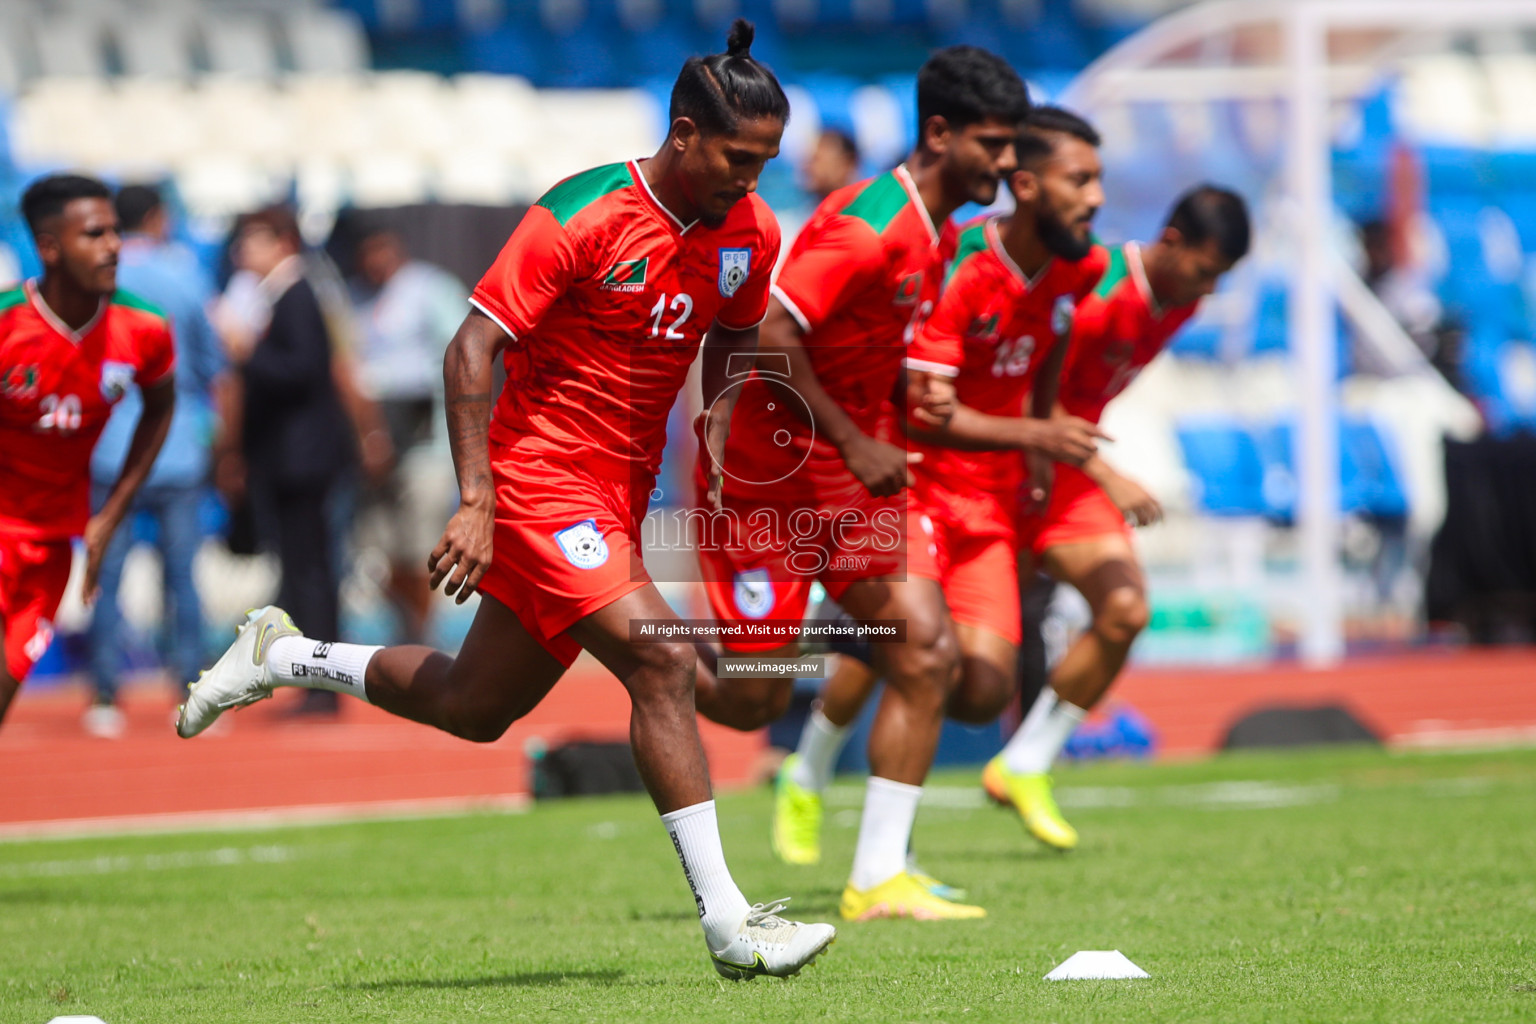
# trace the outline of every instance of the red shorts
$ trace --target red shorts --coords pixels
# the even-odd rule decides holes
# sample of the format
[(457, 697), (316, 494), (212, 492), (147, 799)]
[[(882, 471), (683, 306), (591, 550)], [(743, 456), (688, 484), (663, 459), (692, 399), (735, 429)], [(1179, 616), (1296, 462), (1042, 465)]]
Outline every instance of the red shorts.
[(938, 581), (954, 622), (986, 630), (1018, 645), (1022, 637), (1017, 561), (1017, 543), (1012, 521), (1015, 517), (1004, 498), (985, 492), (960, 497), (936, 488), (924, 488), (922, 496), (914, 496), (909, 513), (909, 573)]
[(18, 682), (24, 681), (37, 661), (47, 649), (54, 635), (52, 620), (63, 596), (70, 574), (72, 559), (72, 546), (69, 540), (32, 541), (0, 535), (0, 618), (3, 622), (5, 663), (9, 676)]
[(1038, 557), (1051, 547), (1107, 536), (1123, 535), (1129, 537), (1131, 530), (1123, 514), (1102, 489), (1078, 468), (1058, 463), (1049, 504), (1043, 516), (1025, 517), (1020, 522), (1020, 543)]
[[(805, 616), (812, 584), (819, 581), (832, 599), (839, 600), (849, 585), (860, 580), (903, 577), (908, 572), (905, 509), (902, 497), (877, 498), (867, 495), (839, 508), (813, 502), (754, 503), (726, 498), (724, 512), (706, 518), (703, 477), (696, 472), (695, 515), (701, 516), (697, 540), (702, 578), (713, 614), (724, 632), (767, 620), (800, 622)], [(766, 651), (784, 646), (783, 639), (756, 640), (722, 634), (721, 644), (726, 650), (742, 652)]]
[(647, 509), (650, 487), (598, 475), (575, 463), (543, 458), (515, 457), (503, 446), (492, 443), (490, 452), (496, 499), (493, 563), (479, 584), (480, 590), (511, 608), (527, 630), (556, 658), (568, 667), (579, 655), (581, 646), (563, 633), (579, 620), (651, 582), (641, 559), (641, 524)]

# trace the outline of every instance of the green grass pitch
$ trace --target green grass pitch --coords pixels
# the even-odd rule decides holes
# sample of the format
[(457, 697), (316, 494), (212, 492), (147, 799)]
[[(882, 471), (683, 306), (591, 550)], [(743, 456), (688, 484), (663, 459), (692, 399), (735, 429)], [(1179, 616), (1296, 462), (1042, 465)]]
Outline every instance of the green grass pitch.
[[(650, 804), (634, 797), (573, 801), (513, 814), (256, 831), (0, 843), (0, 1021), (39, 1024), (61, 1014), (94, 1014), (110, 1022), (571, 1021), (1495, 1021), (1536, 1019), (1536, 751), (1420, 754), (1345, 752), (1229, 756), (1201, 763), (1101, 765), (1062, 771), (1058, 793), (1084, 838), (1081, 850), (1063, 857), (1027, 842), (1015, 818), (978, 801), (973, 774), (936, 775), (915, 836), (925, 866), (990, 909), (985, 922), (844, 924), (830, 953), (797, 979), (725, 983), (710, 970), (682, 876)], [(818, 868), (783, 868), (767, 851), (768, 792), (727, 793), (719, 802), (727, 853), (750, 900), (793, 894), (796, 915), (831, 920), (852, 854), (861, 785), (847, 781), (829, 792), (826, 858)], [(1120, 949), (1153, 976), (1147, 981), (1045, 982), (1041, 976), (1077, 949)]]

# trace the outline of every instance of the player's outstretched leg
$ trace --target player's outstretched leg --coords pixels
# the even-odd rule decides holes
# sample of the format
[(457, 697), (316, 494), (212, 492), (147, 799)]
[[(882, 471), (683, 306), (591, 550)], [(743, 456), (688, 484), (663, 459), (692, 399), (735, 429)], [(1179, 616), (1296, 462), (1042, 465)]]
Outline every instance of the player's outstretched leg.
[(983, 908), (956, 903), (936, 895), (907, 870), (907, 853), (921, 792), (937, 745), (946, 703), (958, 671), (958, 649), (937, 582), (918, 578), (902, 581), (861, 581), (850, 585), (839, 601), (858, 621), (904, 620), (908, 631), (904, 642), (875, 645), (887, 685), (872, 726), (869, 754), (871, 768), (852, 872), (839, 908), (844, 918), (863, 920), (886, 917), (912, 917), (923, 921), (985, 917)]
[[(189, 737), (205, 729), (224, 710), (266, 698), (279, 686), (322, 688), (353, 694), (400, 716), (428, 724), (473, 741), (491, 742), (541, 701), (566, 667), (527, 632), (514, 612), (486, 594), (457, 659), (418, 645), (381, 648), (305, 639), (281, 609), (265, 608), (250, 613), (233, 646), (193, 688), (178, 720), (178, 732)], [(675, 617), (653, 586), (648, 585), (583, 618), (565, 634), (593, 652), (624, 683), (632, 698), (631, 739), (637, 763), (693, 888), (712, 962), (718, 973), (731, 978), (794, 974), (815, 959), (836, 936), (831, 925), (789, 922), (776, 915), (783, 903), (750, 905), (737, 889), (725, 865), (703, 753), (692, 706), (693, 648), (675, 644), (632, 644), (627, 637), (630, 618), (667, 619)]]
[(1016, 808), (1031, 836), (1059, 851), (1074, 849), (1078, 842), (1077, 831), (1064, 819), (1054, 799), (1049, 770), (1077, 726), (1108, 689), (1124, 665), (1134, 639), (1147, 623), (1148, 611), (1142, 575), (1128, 538), (1117, 535), (1052, 547), (1045, 552), (1045, 565), (1057, 579), (1075, 585), (1089, 602), (1093, 617), (1092, 626), (1071, 646), (1002, 752), (987, 765), (982, 778), (989, 795)]

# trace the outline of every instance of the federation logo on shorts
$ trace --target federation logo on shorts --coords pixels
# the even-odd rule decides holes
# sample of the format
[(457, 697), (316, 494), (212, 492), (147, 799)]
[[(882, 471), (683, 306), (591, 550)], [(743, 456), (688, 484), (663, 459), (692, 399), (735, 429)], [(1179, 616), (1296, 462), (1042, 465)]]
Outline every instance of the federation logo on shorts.
[(54, 636), (54, 629), (51, 620), (41, 617), (37, 622), (34, 634), (23, 646), (23, 653), (32, 663), (40, 660), (49, 647)]
[(739, 571), (735, 576), (733, 592), (733, 599), (738, 609), (745, 617), (753, 619), (762, 619), (771, 612), (775, 604), (775, 597), (768, 570), (764, 568)]
[(1071, 295), (1062, 295), (1056, 302), (1052, 311), (1052, 328), (1055, 334), (1059, 336), (1064, 335), (1069, 331), (1075, 311), (1075, 302)]
[(719, 262), (718, 285), (720, 293), (724, 298), (731, 298), (747, 279), (750, 272), (751, 248), (720, 248), (719, 253)]
[(136, 367), (131, 364), (106, 360), (102, 365), (100, 384), (100, 388), (103, 399), (109, 403), (115, 403), (123, 397), (133, 382)]
[(608, 560), (610, 552), (605, 540), (592, 518), (558, 531), (554, 536), (565, 557), (573, 566), (583, 569), (592, 569), (602, 566)]

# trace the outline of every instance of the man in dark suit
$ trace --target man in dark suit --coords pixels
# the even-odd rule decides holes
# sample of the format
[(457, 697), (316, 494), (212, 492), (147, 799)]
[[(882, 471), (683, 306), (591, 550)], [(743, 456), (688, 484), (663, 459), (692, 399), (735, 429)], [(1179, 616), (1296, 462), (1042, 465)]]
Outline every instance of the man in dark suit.
[[(285, 207), (270, 207), (242, 217), (233, 242), (234, 265), (261, 278), (259, 288), (271, 315), (264, 329), (229, 343), (231, 361), (239, 367), (244, 390), (240, 452), (244, 455), (247, 488), (264, 541), (275, 544), (281, 567), (280, 601), (301, 629), (322, 637), (339, 635), (339, 583), (326, 507), (356, 461), (353, 430), (335, 385), (331, 341), (321, 306), (305, 274), (304, 246), (293, 213)], [(328, 702), (305, 703), (305, 711), (334, 710), (334, 694)]]

